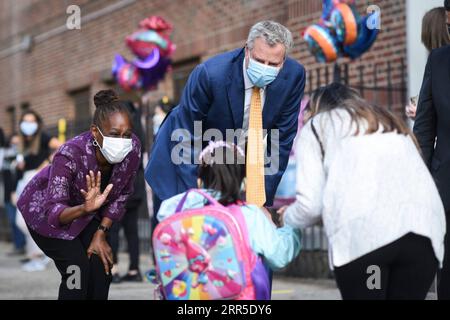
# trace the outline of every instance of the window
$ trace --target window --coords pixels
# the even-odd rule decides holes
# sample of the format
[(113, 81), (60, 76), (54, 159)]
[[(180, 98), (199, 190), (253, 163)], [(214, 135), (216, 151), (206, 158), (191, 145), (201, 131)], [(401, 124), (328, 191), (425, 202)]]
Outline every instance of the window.
[(73, 134), (76, 135), (82, 132), (89, 130), (91, 123), (92, 119), (90, 107), (90, 87), (78, 90), (77, 90), (70, 93), (71, 96), (74, 102), (74, 106), (75, 110), (74, 109), (75, 118), (73, 126)]
[(192, 59), (186, 60), (173, 64), (174, 97), (174, 101), (177, 105), (182, 95), (182, 93), (189, 76), (195, 67), (200, 63), (200, 59), (197, 57)]

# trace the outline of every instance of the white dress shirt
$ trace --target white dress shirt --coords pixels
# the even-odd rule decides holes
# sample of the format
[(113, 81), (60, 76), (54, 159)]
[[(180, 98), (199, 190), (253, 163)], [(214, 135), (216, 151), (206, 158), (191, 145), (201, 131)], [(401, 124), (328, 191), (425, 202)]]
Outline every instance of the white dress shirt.
[(350, 115), (343, 108), (329, 112), (324, 112), (314, 117), (314, 124), (324, 148), (324, 161), (322, 157), (319, 144), (313, 133), (310, 120), (301, 131), (296, 147), (297, 167), (297, 194), (295, 203), (286, 210), (284, 217), (285, 222), (293, 227), (304, 228), (322, 221), (329, 241), (330, 266), (339, 267), (397, 240), (410, 232), (430, 238), (437, 260), (442, 264), (444, 253), (444, 236), (446, 232), (446, 223), (443, 205), (435, 184), (411, 138), (394, 132), (382, 133), (382, 128), (373, 134), (365, 134), (364, 126), (355, 137), (355, 124), (351, 125)]

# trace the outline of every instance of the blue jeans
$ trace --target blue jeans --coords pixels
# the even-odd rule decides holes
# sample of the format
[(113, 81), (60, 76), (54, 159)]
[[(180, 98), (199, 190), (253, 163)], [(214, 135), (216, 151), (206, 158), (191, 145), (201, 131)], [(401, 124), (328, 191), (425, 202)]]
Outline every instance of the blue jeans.
[(11, 204), (10, 202), (6, 202), (5, 205), (6, 213), (11, 227), (14, 246), (17, 249), (23, 249), (25, 246), (26, 241), (24, 235), (17, 226), (15, 222), (16, 212), (17, 212), (16, 207)]

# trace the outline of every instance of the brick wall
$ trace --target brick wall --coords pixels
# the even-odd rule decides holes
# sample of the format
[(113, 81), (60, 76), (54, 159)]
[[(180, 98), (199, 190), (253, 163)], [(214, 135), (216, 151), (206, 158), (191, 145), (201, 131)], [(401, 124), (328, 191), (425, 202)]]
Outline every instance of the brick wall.
[[(23, 51), (0, 59), (0, 124), (9, 134), (12, 129), (7, 120), (6, 108), (14, 105), (20, 114), (19, 105), (25, 101), (44, 116), (46, 125), (54, 125), (60, 117), (74, 119), (74, 107), (70, 92), (88, 86), (92, 97), (98, 89), (106, 87), (101, 78), (105, 71), (110, 69), (113, 56), (116, 52), (131, 57), (122, 39), (133, 31), (140, 20), (151, 14), (162, 15), (174, 24), (174, 41), (178, 46), (174, 59), (175, 63), (197, 57), (203, 60), (220, 52), (243, 46), (250, 26), (258, 20), (267, 19), (276, 20), (288, 26), (294, 34), (295, 46), (292, 56), (304, 64), (308, 71), (313, 70), (319, 66), (310, 55), (299, 31), (320, 18), (321, 4), (319, 0), (169, 0), (138, 0), (128, 6), (82, 25), (81, 30), (71, 30), (35, 44), (30, 52)], [(73, 3), (80, 5), (82, 16), (119, 2), (118, 0), (86, 0), (72, 1), (50, 0), (0, 0), (0, 52), (20, 42), (24, 34), (38, 35), (55, 27), (64, 25), (66, 18), (66, 6)], [(380, 5), (383, 21), (380, 36), (372, 50), (350, 65), (351, 82), (356, 80), (356, 70), (361, 65), (370, 67), (379, 62), (392, 61), (395, 65), (406, 56), (405, 0), (375, 0), (370, 3)], [(171, 74), (152, 96), (157, 98), (164, 93), (172, 94)], [(359, 1), (361, 13), (365, 10), (370, 1)], [(394, 83), (399, 81), (400, 73), (396, 71), (392, 76)]]

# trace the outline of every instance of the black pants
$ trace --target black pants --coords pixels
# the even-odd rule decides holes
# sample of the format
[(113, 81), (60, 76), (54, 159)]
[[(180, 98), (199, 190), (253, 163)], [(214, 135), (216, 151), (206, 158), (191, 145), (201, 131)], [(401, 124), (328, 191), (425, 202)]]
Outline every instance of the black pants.
[[(357, 299), (368, 300), (421, 300), (425, 299), (428, 291), (432, 283), (438, 269), (438, 262), (435, 256), (430, 239), (411, 233), (390, 244), (372, 252), (352, 262), (341, 267), (335, 268), (335, 275), (337, 284), (344, 300), (353, 300)], [(370, 269), (369, 266), (379, 266), (379, 271), (380, 287), (378, 287), (375, 279), (377, 272)]]
[[(158, 222), (157, 218), (157, 214), (160, 208), (162, 201), (163, 200), (159, 199), (153, 192), (152, 203), (153, 201), (153, 214), (151, 220), (151, 244), (153, 249), (153, 244), (152, 242), (153, 238), (153, 234), (155, 229), (159, 222)], [(152, 254), (152, 256), (153, 264), (156, 265), (156, 262), (154, 254)]]
[(446, 221), (447, 231), (444, 244), (445, 248), (445, 252), (444, 256), (443, 267), (440, 271), (438, 277), (438, 300), (450, 300), (450, 235), (449, 237), (450, 229), (450, 212), (446, 212)]
[[(60, 300), (108, 300), (109, 287), (112, 279), (112, 275), (106, 275), (102, 261), (97, 255), (93, 254), (89, 260), (87, 254), (87, 250), (96, 231), (99, 224), (99, 220), (93, 219), (80, 234), (79, 236), (72, 240), (66, 240), (44, 237), (38, 234), (29, 228), (32, 237), (36, 243), (47, 256), (54, 260), (56, 266), (61, 275), (61, 281), (58, 298)], [(79, 287), (74, 285), (77, 281), (73, 279), (79, 274), (80, 278)], [(78, 269), (79, 273), (75, 270)]]
[(111, 246), (113, 253), (113, 260), (116, 265), (118, 262), (119, 236), (120, 227), (123, 227), (125, 236), (127, 241), (127, 247), (130, 259), (129, 270), (139, 270), (139, 247), (138, 224), (138, 220), (139, 206), (128, 208), (123, 217), (123, 219), (119, 222), (114, 223), (110, 231), (110, 236)]
[(154, 193), (152, 198), (153, 204), (153, 215), (151, 221), (151, 228), (152, 228), (151, 232), (153, 235), (153, 232), (159, 222), (158, 222), (157, 218), (157, 214), (160, 208), (162, 201), (162, 200), (158, 198)]

